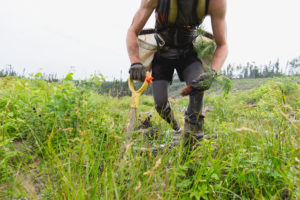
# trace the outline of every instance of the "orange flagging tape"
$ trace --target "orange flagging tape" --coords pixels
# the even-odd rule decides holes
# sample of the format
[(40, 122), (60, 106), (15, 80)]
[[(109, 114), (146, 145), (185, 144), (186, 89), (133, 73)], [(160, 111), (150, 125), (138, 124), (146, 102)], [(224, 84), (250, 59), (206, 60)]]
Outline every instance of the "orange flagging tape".
[(151, 81), (155, 78), (151, 76), (146, 76), (145, 82), (146, 81), (151, 84), (154, 83)]

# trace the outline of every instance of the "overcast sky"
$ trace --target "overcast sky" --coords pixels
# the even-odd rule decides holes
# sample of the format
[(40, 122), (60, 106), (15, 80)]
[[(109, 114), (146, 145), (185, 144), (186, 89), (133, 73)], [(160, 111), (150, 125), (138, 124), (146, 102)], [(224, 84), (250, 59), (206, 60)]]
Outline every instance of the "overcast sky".
[[(0, 70), (10, 64), (20, 73), (25, 67), (25, 71), (35, 73), (39, 71), (47, 73), (56, 73), (64, 75), (71, 71), (75, 72), (76, 77), (86, 77), (95, 72), (99, 72), (109, 79), (113, 77), (119, 78), (123, 72), (123, 78), (127, 78), (127, 72), (130, 64), (127, 54), (125, 41), (127, 30), (132, 20), (133, 15), (140, 5), (141, 0), (119, 0), (115, 1), (93, 0), (0, 0)], [(227, 20), (228, 32), (229, 55), (225, 64), (242, 64), (248, 61), (254, 61), (259, 64), (267, 63), (271, 60), (275, 61), (278, 57), (284, 66), (286, 61), (300, 55), (300, 30), (299, 26), (300, 14), (299, 10), (300, 6), (300, 0), (228, 0)], [(207, 30), (211, 30), (209, 17), (204, 23)], [(153, 16), (148, 22), (147, 27), (153, 27), (154, 21)]]

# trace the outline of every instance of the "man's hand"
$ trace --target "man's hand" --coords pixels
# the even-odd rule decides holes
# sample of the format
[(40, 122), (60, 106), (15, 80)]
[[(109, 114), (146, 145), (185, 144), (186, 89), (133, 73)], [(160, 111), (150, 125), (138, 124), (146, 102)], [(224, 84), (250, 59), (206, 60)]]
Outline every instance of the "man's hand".
[(208, 90), (211, 86), (213, 81), (216, 77), (217, 76), (217, 72), (215, 70), (211, 69), (207, 72), (203, 73), (196, 78), (196, 79), (192, 81), (191, 85), (192, 89), (197, 89), (195, 90), (203, 91)]
[(146, 71), (147, 71), (145, 67), (140, 63), (133, 63), (130, 68), (129, 72), (130, 76), (133, 80), (136, 80), (144, 82), (144, 81), (146, 77)]

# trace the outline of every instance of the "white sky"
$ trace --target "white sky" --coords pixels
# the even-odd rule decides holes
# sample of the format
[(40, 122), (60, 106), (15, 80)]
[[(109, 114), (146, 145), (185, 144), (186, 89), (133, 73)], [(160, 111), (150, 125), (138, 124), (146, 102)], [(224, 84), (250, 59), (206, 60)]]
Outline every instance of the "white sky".
[[(99, 72), (109, 79), (113, 77), (119, 78), (123, 71), (123, 79), (126, 79), (129, 65), (125, 41), (127, 30), (132, 20), (133, 15), (138, 8), (141, 0), (112, 0), (108, 1), (100, 0), (0, 0), (0, 70), (10, 64), (20, 73), (25, 67), (25, 71), (35, 73), (39, 71), (64, 75), (71, 71), (75, 72), (75, 77), (85, 77), (95, 72)], [(300, 14), (299, 10), (300, 6), (300, 0), (228, 0), (228, 9), (227, 13), (229, 56), (225, 64), (231, 63), (236, 64), (254, 61), (259, 64), (264, 64), (279, 58), (283, 66), (286, 61), (300, 55), (300, 30), (299, 26)], [(209, 17), (205, 22), (205, 27), (211, 31)], [(154, 23), (153, 16), (146, 27), (152, 27)]]

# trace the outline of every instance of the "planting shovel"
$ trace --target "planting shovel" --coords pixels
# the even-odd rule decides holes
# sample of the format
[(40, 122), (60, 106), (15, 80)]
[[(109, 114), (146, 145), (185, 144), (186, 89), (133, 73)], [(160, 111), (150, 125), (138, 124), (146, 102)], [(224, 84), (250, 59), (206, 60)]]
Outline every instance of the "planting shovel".
[(131, 140), (133, 128), (134, 128), (134, 124), (136, 116), (136, 112), (139, 105), (139, 102), (141, 94), (147, 89), (149, 83), (152, 84), (152, 81), (153, 77), (151, 77), (151, 72), (147, 72), (146, 74), (146, 78), (143, 84), (140, 89), (136, 91), (134, 88), (133, 80), (129, 76), (128, 82), (129, 88), (132, 93), (131, 101), (130, 106), (130, 113), (129, 122), (127, 126), (126, 139), (127, 142)]

